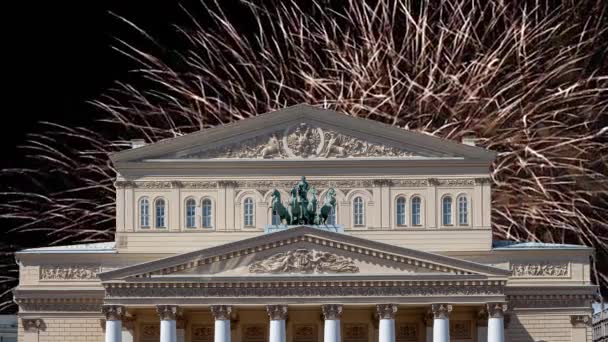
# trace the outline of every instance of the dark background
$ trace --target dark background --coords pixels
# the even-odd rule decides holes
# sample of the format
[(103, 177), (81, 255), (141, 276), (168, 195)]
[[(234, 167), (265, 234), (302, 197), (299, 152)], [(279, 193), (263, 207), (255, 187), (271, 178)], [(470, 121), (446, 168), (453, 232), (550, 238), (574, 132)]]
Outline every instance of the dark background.
[(46, 121), (69, 125), (85, 124), (100, 117), (102, 113), (86, 102), (100, 97), (116, 80), (129, 81), (130, 71), (136, 65), (112, 48), (118, 38), (138, 46), (147, 44), (134, 30), (110, 13), (114, 13), (130, 20), (161, 41), (172, 39), (176, 36), (173, 24), (184, 23), (187, 19), (180, 5), (193, 11), (203, 11), (200, 1), (144, 0), (93, 0), (88, 1), (23, 1), (4, 13), (10, 23), (3, 32), (5, 38), (1, 46), (6, 58), (3, 83), (3, 109), (2, 114), (4, 125), (0, 137), (4, 152), (0, 164), (0, 168), (10, 168), (23, 166), (24, 154), (18, 148), (27, 138), (27, 133), (42, 132), (47, 128), (37, 122)]

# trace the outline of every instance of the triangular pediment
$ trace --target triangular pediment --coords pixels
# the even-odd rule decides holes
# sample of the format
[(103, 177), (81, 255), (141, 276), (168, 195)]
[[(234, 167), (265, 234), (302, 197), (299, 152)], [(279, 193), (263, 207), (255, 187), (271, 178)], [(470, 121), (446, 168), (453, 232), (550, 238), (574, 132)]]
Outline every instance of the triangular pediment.
[(111, 156), (113, 162), (189, 161), (246, 160), (313, 160), (367, 158), (390, 159), (458, 159), (489, 161), (494, 159), (495, 153), (478, 147), (469, 146), (384, 124), (306, 105), (297, 105), (230, 124), (209, 129), (172, 139), (117, 153)]
[(374, 279), (381, 277), (393, 279), (433, 279), (446, 276), (458, 279), (498, 279), (508, 277), (509, 271), (449, 257), (380, 243), (343, 234), (303, 226), (222, 245), (111, 271), (100, 274), (101, 281), (110, 281), (148, 278), (183, 279), (220, 278), (246, 280), (250, 278), (269, 277), (370, 277)]

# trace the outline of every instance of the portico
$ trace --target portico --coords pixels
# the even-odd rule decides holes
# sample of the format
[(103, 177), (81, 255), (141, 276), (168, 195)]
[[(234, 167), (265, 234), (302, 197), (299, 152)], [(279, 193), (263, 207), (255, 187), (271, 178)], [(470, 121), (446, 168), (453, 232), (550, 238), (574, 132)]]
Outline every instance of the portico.
[[(252, 313), (260, 316), (252, 322), (257, 328), (260, 340), (274, 342), (299, 341), (304, 333), (308, 337), (308, 341), (338, 342), (343, 341), (373, 341), (384, 342), (407, 341), (450, 341), (450, 316), (455, 307), (444, 302), (424, 307), (390, 304), (379, 304), (372, 306), (334, 304), (310, 305), (268, 305), (264, 306), (212, 305), (207, 307), (212, 316), (203, 314), (204, 307), (183, 308), (176, 305), (161, 305), (157, 307), (160, 326), (159, 337), (161, 342), (175, 342), (178, 328), (177, 320), (203, 323), (199, 327), (207, 327), (207, 334), (212, 333), (214, 342), (233, 342), (232, 335), (239, 341), (248, 341), (242, 330), (253, 327), (239, 317), (241, 309), (249, 317)], [(491, 307), (492, 315), (486, 315), (490, 329), (484, 329), (483, 323), (474, 327), (459, 325), (455, 328), (458, 334), (457, 339), (469, 336), (473, 333), (477, 335), (477, 341), (504, 342), (504, 328), (503, 317), (506, 306), (502, 303), (488, 303), (486, 307), (468, 306), (455, 306), (462, 310), (459, 322), (463, 322), (462, 317), (470, 316), (476, 311), (485, 312)], [(112, 323), (106, 325), (106, 342), (122, 342), (120, 319), (124, 319), (125, 315), (115, 313), (126, 313), (130, 311), (127, 307), (115, 305), (105, 305), (104, 309), (107, 321)], [(432, 325), (434, 329), (430, 335), (425, 333), (423, 319), (425, 310), (431, 311), (433, 319)], [(292, 311), (298, 316), (309, 316), (303, 319), (299, 318), (300, 324), (287, 324), (287, 319)], [(371, 313), (367, 320), (361, 318), (366, 313)], [(341, 324), (343, 315), (347, 317), (345, 324)], [(264, 320), (259, 319), (265, 310)], [(182, 324), (182, 329), (188, 324)]]

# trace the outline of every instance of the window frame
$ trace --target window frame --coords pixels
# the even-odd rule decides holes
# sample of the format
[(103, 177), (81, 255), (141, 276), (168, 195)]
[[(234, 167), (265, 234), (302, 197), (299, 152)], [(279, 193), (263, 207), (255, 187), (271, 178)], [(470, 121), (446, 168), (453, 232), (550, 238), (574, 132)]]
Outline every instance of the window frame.
[[(441, 216), (441, 225), (445, 227), (453, 227), (454, 225), (454, 200), (452, 195), (450, 194), (445, 194), (447, 195), (442, 196), (440, 205), (441, 211), (440, 210)], [(448, 205), (449, 211), (450, 209), (449, 215), (446, 216), (446, 205), (444, 201), (449, 200), (449, 207)], [(447, 224), (446, 222), (446, 217), (450, 220)]]
[[(353, 227), (364, 227), (366, 226), (365, 207), (366, 203), (362, 195), (358, 195), (353, 198), (352, 203), (353, 223)], [(357, 208), (357, 203), (358, 199), (360, 202), (360, 211), (361, 209), (360, 215), (358, 215)], [(362, 222), (358, 223), (357, 222), (357, 217), (360, 216)]]
[[(138, 228), (147, 230), (152, 228), (152, 224), (151, 226), (150, 221), (152, 215), (150, 213), (150, 200), (148, 196), (143, 196), (139, 198), (138, 203)], [(146, 216), (145, 214), (147, 224), (143, 225), (144, 214), (142, 209), (142, 205), (145, 200), (146, 204)]]
[[(411, 226), (414, 227), (419, 227), (423, 225), (422, 207), (423, 203), (422, 196), (418, 195), (413, 195), (410, 199), (410, 216)], [(415, 200), (418, 200), (418, 214), (417, 212), (418, 219), (418, 223), (414, 223), (414, 217), (415, 219), (416, 215), (414, 215), (414, 208)]]
[[(456, 199), (456, 213), (458, 226), (462, 226), (465, 227), (470, 226), (470, 214), (471, 202), (467, 194), (459, 194)], [(461, 222), (461, 200), (463, 200), (464, 198), (465, 204), (465, 208), (464, 213), (466, 220), (465, 224)]]
[[(243, 199), (243, 227), (251, 229), (256, 227), (255, 216), (255, 201), (253, 197), (249, 196)], [(249, 215), (247, 212), (248, 201), (250, 201), (251, 205), (251, 212)], [(248, 224), (248, 217), (252, 218), (251, 219), (251, 224)]]
[[(407, 200), (405, 196), (406, 195), (398, 195), (395, 201), (395, 225), (398, 227), (406, 227), (408, 226), (407, 217)], [(400, 204), (401, 200), (403, 202), (401, 212), (400, 209), (401, 205)]]
[[(207, 197), (205, 197), (201, 199), (201, 228), (206, 229), (213, 229), (214, 227), (214, 202), (211, 198)], [(208, 215), (205, 215), (206, 203), (207, 202), (208, 203), (209, 211)], [(209, 225), (206, 225), (206, 220), (208, 216)]]
[[(186, 229), (195, 229), (199, 227), (197, 227), (196, 212), (196, 208), (197, 204), (195, 198), (189, 197), (184, 201), (185, 219), (184, 223)], [(192, 214), (192, 218), (193, 222), (192, 226), (189, 225), (190, 214), (189, 211), (189, 207), (192, 202), (194, 207)]]
[[(157, 197), (159, 198), (155, 198), (154, 203), (154, 229), (167, 229), (168, 227), (168, 201), (163, 197)], [(158, 210), (158, 204), (161, 200), (162, 202), (163, 216), (162, 214), (163, 225), (158, 225), (158, 217), (159, 219)]]

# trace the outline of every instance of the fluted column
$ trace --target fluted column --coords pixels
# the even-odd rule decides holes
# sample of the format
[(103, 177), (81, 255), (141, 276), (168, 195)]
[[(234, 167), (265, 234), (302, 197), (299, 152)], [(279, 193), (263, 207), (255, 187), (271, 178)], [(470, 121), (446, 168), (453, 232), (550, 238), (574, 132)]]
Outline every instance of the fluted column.
[(397, 305), (393, 304), (377, 304), (376, 309), (379, 320), (379, 337), (378, 342), (395, 342), (395, 315), (397, 311)]
[(213, 316), (215, 320), (215, 325), (214, 342), (231, 342), (230, 318), (232, 310), (232, 306), (228, 305), (215, 305), (210, 308)]
[(174, 305), (157, 305), (157, 311), (160, 317), (160, 342), (177, 342), (176, 321), (178, 311), (178, 307)]
[(105, 342), (122, 342), (122, 319), (126, 310), (123, 306), (113, 305), (104, 305), (102, 308), (102, 312), (104, 315), (106, 320), (105, 331)]
[(287, 305), (269, 305), (266, 307), (270, 319), (270, 323), (269, 342), (286, 342), (286, 327), (285, 323), (286, 321), (288, 308)]
[(504, 313), (507, 309), (507, 305), (504, 303), (487, 303), (488, 319), (488, 335), (487, 342), (504, 342)]
[(325, 319), (324, 324), (324, 342), (341, 342), (340, 325), (340, 321), (342, 313), (342, 305), (338, 304), (327, 304), (322, 306), (322, 311)]
[(449, 315), (452, 310), (452, 306), (448, 304), (432, 304), (432, 311), (434, 316), (433, 325), (433, 342), (450, 342), (449, 325)]

